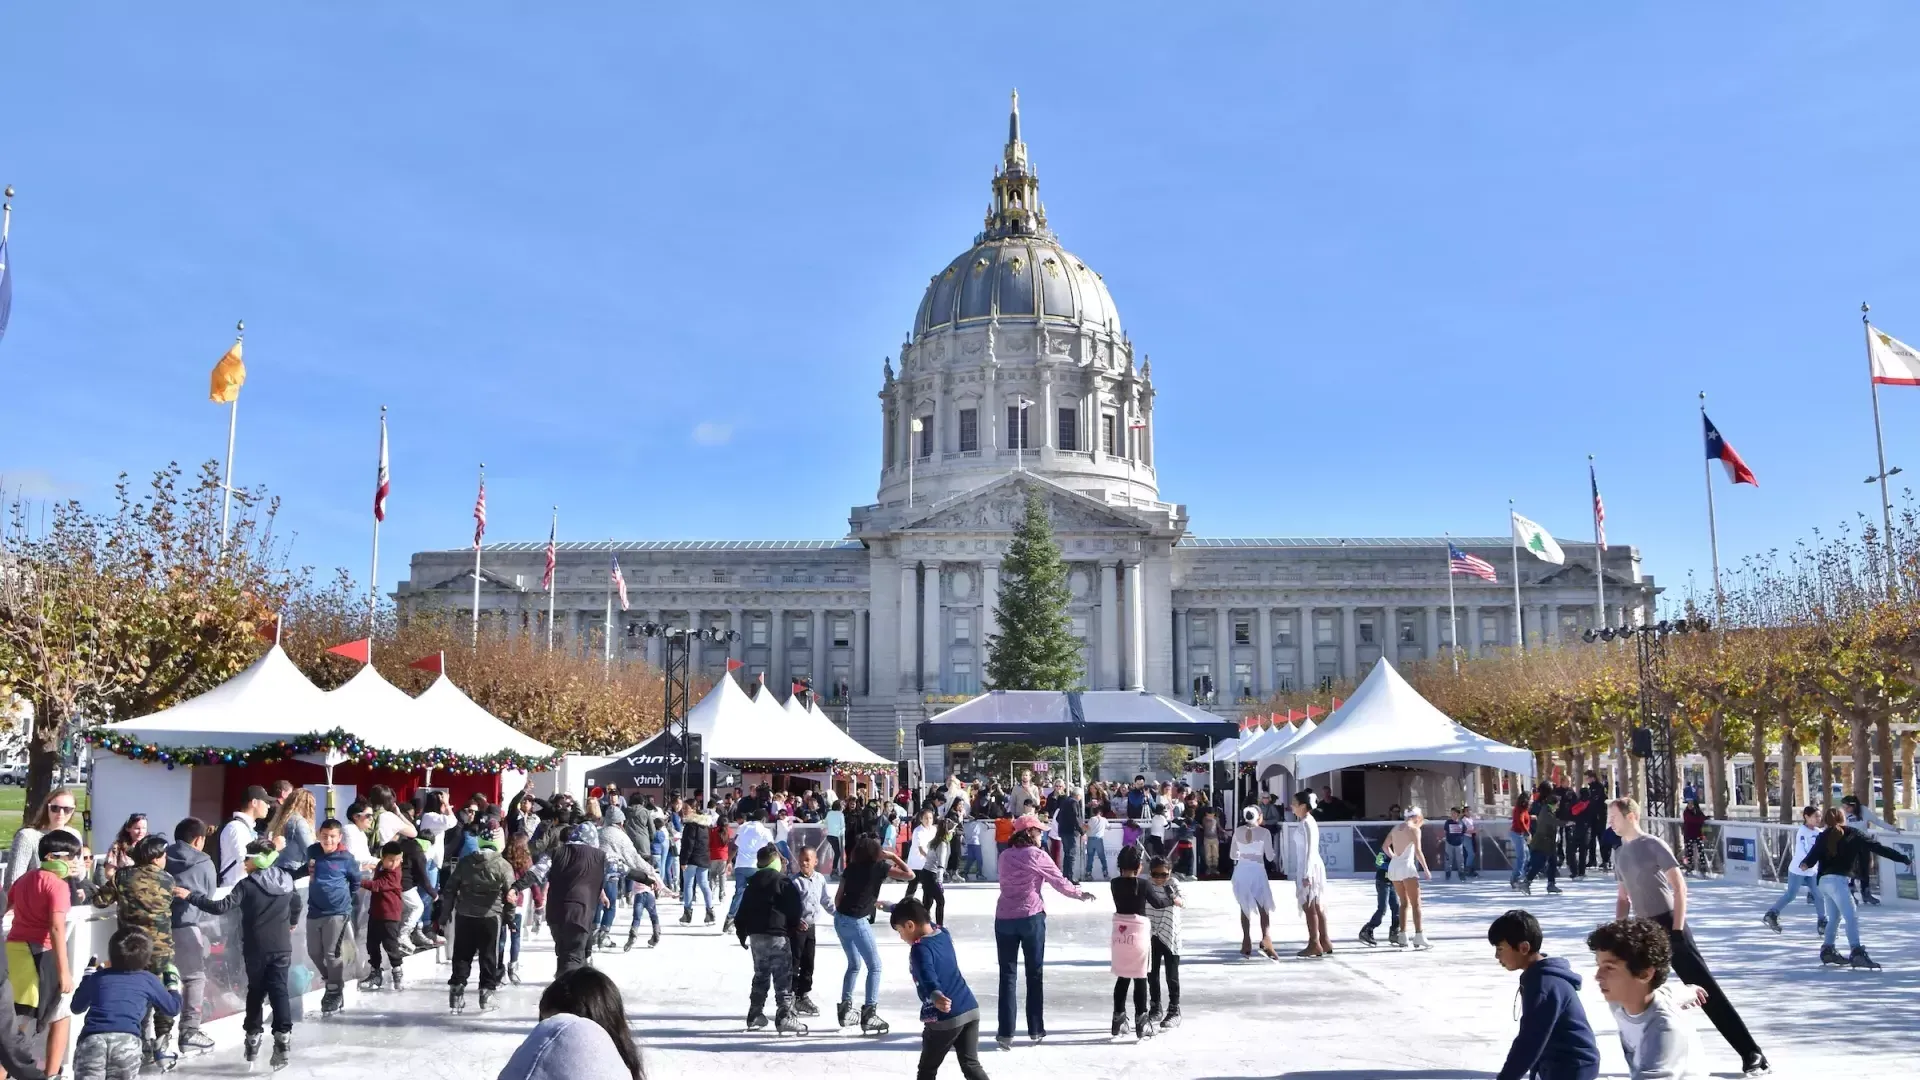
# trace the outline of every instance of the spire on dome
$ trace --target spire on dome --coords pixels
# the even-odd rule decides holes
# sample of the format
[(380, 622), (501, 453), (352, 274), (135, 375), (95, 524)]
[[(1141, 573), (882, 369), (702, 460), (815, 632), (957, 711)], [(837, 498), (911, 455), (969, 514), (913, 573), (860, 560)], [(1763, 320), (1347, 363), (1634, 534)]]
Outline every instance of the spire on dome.
[(1003, 154), (1003, 163), (996, 171), (993, 183), (993, 202), (986, 217), (982, 239), (1000, 239), (1015, 236), (1038, 236), (1052, 238), (1047, 229), (1044, 208), (1037, 195), (1037, 178), (1031, 170), (1026, 146), (1021, 137), (1018, 89), (1012, 92), (1007, 141)]

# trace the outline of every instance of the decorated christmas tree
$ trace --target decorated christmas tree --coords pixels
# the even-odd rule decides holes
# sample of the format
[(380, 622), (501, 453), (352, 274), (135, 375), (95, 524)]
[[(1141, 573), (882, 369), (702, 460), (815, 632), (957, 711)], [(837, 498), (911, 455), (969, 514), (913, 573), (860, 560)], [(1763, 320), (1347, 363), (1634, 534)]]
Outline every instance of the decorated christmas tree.
[(986, 678), (991, 689), (1069, 691), (1082, 685), (1082, 667), (1079, 642), (1073, 635), (1067, 608), (1071, 597), (1066, 568), (1039, 490), (1029, 484), (1024, 516), (1002, 561), (997, 613), (998, 633), (989, 638)]

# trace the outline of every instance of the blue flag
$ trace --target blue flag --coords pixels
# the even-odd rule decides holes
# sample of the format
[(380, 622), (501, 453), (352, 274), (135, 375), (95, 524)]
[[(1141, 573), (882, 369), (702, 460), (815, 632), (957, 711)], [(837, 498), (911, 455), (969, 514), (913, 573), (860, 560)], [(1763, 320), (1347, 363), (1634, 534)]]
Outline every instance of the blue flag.
[(11, 301), (11, 280), (7, 242), (0, 239), (0, 339), (4, 338), (10, 313)]

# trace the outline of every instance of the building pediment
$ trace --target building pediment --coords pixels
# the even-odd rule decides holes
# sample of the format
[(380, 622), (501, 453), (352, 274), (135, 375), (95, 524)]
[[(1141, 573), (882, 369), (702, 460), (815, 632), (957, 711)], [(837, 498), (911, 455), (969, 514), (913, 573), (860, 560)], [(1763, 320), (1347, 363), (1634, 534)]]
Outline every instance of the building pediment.
[[(474, 572), (469, 568), (454, 576), (413, 591), (420, 592), (450, 592), (469, 591), (473, 588)], [(527, 591), (524, 586), (515, 581), (483, 568), (480, 573), (485, 588), (518, 592)]]
[(1153, 525), (1121, 509), (1112, 507), (1037, 476), (1026, 474), (1007, 478), (945, 499), (908, 518), (899, 531), (911, 533), (941, 532), (946, 533), (1014, 532), (1023, 518), (1029, 488), (1039, 490), (1056, 533), (1118, 532), (1148, 532)]
[[(1584, 586), (1592, 586), (1596, 583), (1594, 571), (1590, 566), (1576, 562), (1571, 562), (1538, 579), (1534, 584), (1541, 585)], [(1636, 584), (1610, 571), (1603, 571), (1607, 586), (1622, 586), (1629, 587)]]

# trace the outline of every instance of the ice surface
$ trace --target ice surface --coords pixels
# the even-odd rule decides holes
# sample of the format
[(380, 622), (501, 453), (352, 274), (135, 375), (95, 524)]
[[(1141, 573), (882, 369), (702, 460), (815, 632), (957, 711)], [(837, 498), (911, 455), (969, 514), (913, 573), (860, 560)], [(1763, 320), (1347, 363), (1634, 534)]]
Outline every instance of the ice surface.
[[(1105, 954), (1111, 907), (1102, 884), (1097, 902), (1079, 903), (1050, 892), (1046, 979), (1048, 1039), (1037, 1047), (1026, 1042), (1023, 1013), (1011, 1053), (990, 1049), (998, 994), (992, 920), (995, 885), (957, 885), (949, 888), (948, 918), (967, 977), (983, 1007), (983, 1062), (991, 1075), (1162, 1078), (1286, 1077), (1290, 1080), (1344, 1080), (1494, 1077), (1515, 1029), (1516, 977), (1495, 965), (1483, 933), (1489, 919), (1512, 905), (1530, 908), (1546, 926), (1548, 954), (1564, 955), (1586, 979), (1582, 996), (1603, 1051), (1603, 1076), (1627, 1075), (1608, 1013), (1594, 986), (1583, 934), (1613, 914), (1614, 888), (1604, 877), (1564, 884), (1566, 895), (1519, 897), (1501, 877), (1426, 886), (1426, 925), (1435, 949), (1425, 953), (1362, 946), (1353, 937), (1375, 905), (1371, 879), (1330, 881), (1329, 915), (1338, 952), (1326, 960), (1295, 959), (1305, 937), (1285, 882), (1274, 890), (1285, 908), (1273, 926), (1282, 962), (1240, 960), (1237, 917), (1225, 882), (1186, 884), (1183, 1026), (1142, 1044), (1108, 1039), (1112, 987)], [(1695, 887), (1692, 923), (1710, 964), (1783, 1077), (1846, 1076), (1851, 1080), (1914, 1075), (1915, 1032), (1920, 1030), (1920, 910), (1877, 907), (1863, 912), (1863, 938), (1886, 971), (1820, 970), (1812, 910), (1801, 900), (1787, 910), (1778, 937), (1758, 923), (1773, 891), (1713, 881)], [(804, 1040), (743, 1032), (749, 956), (715, 926), (679, 926), (677, 904), (663, 904), (665, 936), (658, 950), (601, 955), (596, 962), (620, 983), (653, 1080), (762, 1072), (813, 1077), (912, 1076), (919, 1040), (904, 947), (881, 922), (877, 927), (885, 971), (881, 1010), (895, 1032), (881, 1040), (834, 1032), (831, 1018), (845, 962), (828, 926), (820, 943), (815, 996), (824, 1013)], [(523, 964), (529, 985), (503, 988), (498, 1012), (466, 1015), (446, 1014), (446, 967), (433, 967), (430, 953), (410, 959), (407, 991), (359, 996), (337, 1017), (300, 1023), (285, 1080), (390, 1076), (412, 1080), (493, 1078), (534, 1022), (542, 981), (552, 973), (552, 954), (545, 936), (527, 939)], [(236, 1034), (222, 1030), (220, 1051), (182, 1064), (182, 1075), (245, 1075)], [(1699, 1017), (1708, 1063), (1717, 1076), (1736, 1075), (1739, 1062), (1723, 1040)], [(959, 1076), (950, 1058), (942, 1076)]]

